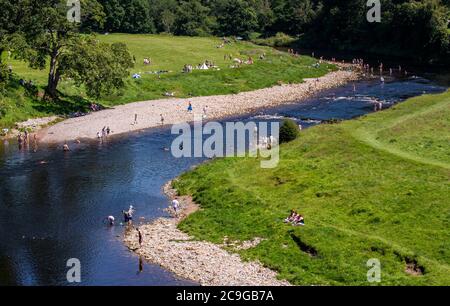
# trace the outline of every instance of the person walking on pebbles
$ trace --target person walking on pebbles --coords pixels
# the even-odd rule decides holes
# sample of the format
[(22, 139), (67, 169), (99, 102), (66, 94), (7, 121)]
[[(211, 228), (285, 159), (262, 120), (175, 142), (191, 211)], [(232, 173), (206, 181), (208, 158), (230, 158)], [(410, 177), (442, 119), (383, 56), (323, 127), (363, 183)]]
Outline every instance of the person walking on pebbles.
[(192, 103), (190, 102), (189, 101), (188, 109), (187, 109), (189, 113), (192, 113), (193, 109)]
[(178, 217), (178, 213), (180, 208), (180, 204), (178, 200), (177, 199), (176, 197), (172, 202), (172, 207), (175, 213), (175, 216)]

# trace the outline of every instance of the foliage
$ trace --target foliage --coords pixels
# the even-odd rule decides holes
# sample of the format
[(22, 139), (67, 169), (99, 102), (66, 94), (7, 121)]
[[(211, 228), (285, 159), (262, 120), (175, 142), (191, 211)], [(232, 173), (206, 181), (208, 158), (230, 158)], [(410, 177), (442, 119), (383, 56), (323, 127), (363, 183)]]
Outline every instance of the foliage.
[(299, 133), (299, 128), (298, 126), (293, 120), (285, 119), (282, 124), (280, 128), (279, 140), (281, 144), (290, 142), (294, 140), (298, 137)]
[(369, 23), (366, 19), (367, 8), (364, 1), (354, 0), (347, 1), (324, 1), (317, 16), (310, 25), (302, 42), (307, 46), (312, 46), (321, 48), (362, 51), (380, 54), (412, 57), (415, 61), (422, 62), (436, 60), (446, 61), (450, 57), (449, 36), (447, 32), (448, 17), (450, 13), (448, 7), (444, 6), (439, 0), (411, 1), (400, 1), (382, 0), (382, 10), (381, 23)]
[[(118, 65), (109, 72), (115, 71), (118, 73), (103, 73), (101, 78), (97, 78), (95, 85), (89, 77), (99, 72), (97, 68), (104, 63), (100, 61), (86, 66), (81, 64), (85, 60), (80, 58), (76, 59), (69, 57), (79, 55), (80, 48), (84, 46), (79, 24), (68, 21), (66, 2), (61, 0), (23, 0), (21, 4), (21, 10), (12, 15), (9, 19), (13, 20), (21, 19), (15, 32), (9, 35), (9, 48), (13, 50), (17, 56), (28, 62), (31, 68), (42, 69), (48, 67), (49, 71), (45, 89), (46, 97), (53, 99), (58, 97), (58, 86), (65, 73), (77, 71), (77, 75), (85, 75), (76, 79), (79, 86), (84, 81), (88, 89), (88, 94), (96, 97), (105, 90), (94, 90), (93, 85), (99, 89), (109, 87), (116, 88), (124, 83), (117, 80), (118, 74), (125, 78), (126, 74), (122, 72), (130, 67), (127, 63), (122, 67), (123, 61), (117, 61)], [(83, 7), (83, 21), (95, 21), (98, 28), (102, 23), (102, 17), (99, 11), (99, 4), (92, 0), (89, 6)], [(96, 50), (91, 49), (90, 56), (96, 51), (96, 57), (91, 59), (98, 59), (115, 58), (114, 48), (109, 49), (99, 44), (90, 44), (90, 46), (103, 47)], [(107, 63), (103, 69), (109, 69)], [(125, 55), (122, 49), (120, 55)], [(88, 27), (85, 23), (84, 28)]]
[[(448, 17), (450, 13), (449, 0), (382, 0), (381, 23), (369, 23), (365, 17), (369, 9), (365, 1), (357, 0), (219, 0), (82, 0), (82, 22), (79, 29), (84, 32), (165, 33), (193, 36), (239, 36), (249, 39), (252, 32), (261, 33), (261, 38), (273, 37), (276, 33), (284, 33), (293, 37), (301, 37), (300, 46), (306, 47), (361, 51), (377, 54), (407, 56), (418, 62), (446, 62), (450, 56)], [(20, 9), (26, 7), (31, 0), (0, 0), (2, 11), (0, 18), (0, 32), (14, 31), (18, 23), (31, 12), (22, 9), (26, 14), (16, 14)], [(262, 42), (268, 44), (274, 42), (270, 39)], [(43, 0), (55, 4), (57, 0)], [(13, 14), (20, 17), (9, 18)], [(39, 19), (34, 22), (39, 27)], [(34, 15), (37, 10), (31, 10)]]
[(260, 45), (263, 45), (275, 47), (287, 47), (294, 43), (297, 39), (286, 34), (280, 32), (273, 36), (265, 38), (257, 38), (250, 40), (253, 42)]
[(201, 2), (197, 0), (193, 0), (191, 1), (181, 1), (180, 5), (178, 6), (176, 11), (175, 30), (175, 34), (179, 35), (198, 36), (204, 36), (211, 33), (211, 29), (212, 25), (211, 19), (209, 15), (209, 8), (203, 6)]
[(217, 18), (218, 26), (218, 30), (220, 34), (227, 35), (239, 35), (247, 39), (250, 33), (258, 28), (258, 17), (254, 9), (250, 6), (249, 2), (242, 0), (229, 0), (223, 3), (221, 10), (221, 14)]
[(9, 72), (6, 64), (0, 62), (0, 93), (2, 93), (2, 92), (10, 78)]
[(88, 37), (77, 41), (77, 42), (61, 60), (62, 71), (63, 75), (73, 79), (78, 87), (84, 85), (88, 97), (99, 98), (107, 94), (112, 94), (115, 89), (119, 89), (125, 86), (124, 79), (129, 76), (128, 68), (133, 67), (133, 62), (130, 54), (125, 44), (121, 43), (107, 44)]

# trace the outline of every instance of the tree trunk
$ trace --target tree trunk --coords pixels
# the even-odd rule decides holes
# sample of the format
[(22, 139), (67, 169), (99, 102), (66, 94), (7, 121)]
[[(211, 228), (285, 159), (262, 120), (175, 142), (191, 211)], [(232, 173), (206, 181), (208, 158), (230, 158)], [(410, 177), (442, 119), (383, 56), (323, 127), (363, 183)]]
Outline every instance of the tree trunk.
[(59, 54), (58, 50), (56, 50), (52, 52), (50, 62), (50, 68), (48, 77), (48, 81), (45, 93), (45, 98), (54, 99), (56, 99), (58, 95), (57, 92), (57, 88), (60, 78), (60, 74), (58, 66), (58, 58)]

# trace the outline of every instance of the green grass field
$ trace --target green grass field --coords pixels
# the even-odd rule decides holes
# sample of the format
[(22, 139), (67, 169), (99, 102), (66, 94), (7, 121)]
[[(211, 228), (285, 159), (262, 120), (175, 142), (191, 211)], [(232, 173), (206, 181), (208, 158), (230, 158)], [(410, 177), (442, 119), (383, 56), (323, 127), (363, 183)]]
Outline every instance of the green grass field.
[[(381, 261), (381, 285), (450, 285), (450, 204), (449, 200), (450, 152), (450, 90), (444, 94), (416, 97), (385, 111), (335, 125), (321, 125), (302, 132), (299, 139), (280, 148), (280, 165), (274, 169), (261, 169), (259, 159), (218, 159), (183, 175), (175, 185), (182, 194), (191, 194), (203, 209), (183, 221), (180, 228), (199, 239), (222, 243), (224, 236), (243, 241), (258, 237), (267, 239), (254, 249), (239, 252), (245, 259), (257, 259), (278, 272), (280, 277), (298, 285), (371, 285), (367, 280), (367, 261), (373, 257)], [(295, 227), (282, 223), (291, 209), (296, 209), (305, 216), (306, 227)]]
[[(166, 92), (174, 92), (176, 97), (205, 96), (211, 95), (235, 93), (273, 86), (279, 82), (288, 83), (299, 83), (305, 78), (321, 76), (337, 68), (331, 65), (322, 65), (319, 69), (311, 66), (317, 61), (309, 57), (295, 58), (269, 47), (258, 46), (248, 42), (237, 42), (227, 45), (223, 48), (216, 48), (222, 43), (220, 38), (178, 37), (163, 35), (144, 35), (113, 34), (109, 35), (97, 35), (98, 39), (107, 43), (122, 42), (127, 44), (131, 53), (136, 59), (136, 64), (133, 69), (124, 89), (109, 96), (103, 98), (98, 102), (106, 106), (112, 106), (131, 102), (163, 98)], [(5, 110), (0, 120), (0, 126), (11, 126), (14, 122), (37, 116), (43, 116), (48, 114), (72, 112), (78, 108), (85, 108), (88, 103), (83, 88), (77, 88), (70, 80), (66, 80), (61, 83), (59, 90), (63, 93), (65, 102), (57, 106), (45, 104), (39, 101), (34, 101), (12, 86), (7, 91), (6, 95), (0, 97), (0, 108)], [(30, 69), (24, 62), (8, 58), (5, 53), (2, 58), (12, 67), (16, 78), (15, 83), (19, 79), (31, 80), (42, 89), (46, 85), (47, 71)], [(221, 71), (195, 71), (189, 74), (181, 73), (184, 64), (198, 65), (206, 60), (212, 61), (219, 67)], [(247, 59), (250, 55), (255, 61), (255, 65), (245, 65), (237, 69), (231, 69), (232, 61), (223, 59), (225, 54), (231, 54), (233, 58)], [(135, 73), (142, 74), (142, 79), (135, 80), (130, 77)], [(146, 57), (151, 59), (152, 64), (147, 66), (142, 62)], [(169, 73), (157, 75), (152, 72), (166, 69)], [(265, 60), (260, 60), (259, 56), (263, 53), (267, 54)]]

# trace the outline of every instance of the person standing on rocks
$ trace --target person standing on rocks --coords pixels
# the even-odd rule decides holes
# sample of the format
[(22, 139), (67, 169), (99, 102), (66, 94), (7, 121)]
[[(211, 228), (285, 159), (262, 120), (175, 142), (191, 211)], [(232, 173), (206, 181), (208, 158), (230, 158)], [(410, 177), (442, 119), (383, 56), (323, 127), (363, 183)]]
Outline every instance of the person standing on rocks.
[(175, 198), (172, 202), (172, 207), (174, 211), (176, 216), (178, 217), (178, 212), (180, 208), (180, 204), (178, 200)]
[(138, 233), (138, 238), (139, 246), (142, 247), (143, 239), (142, 233), (141, 232), (139, 228), (136, 229)]

